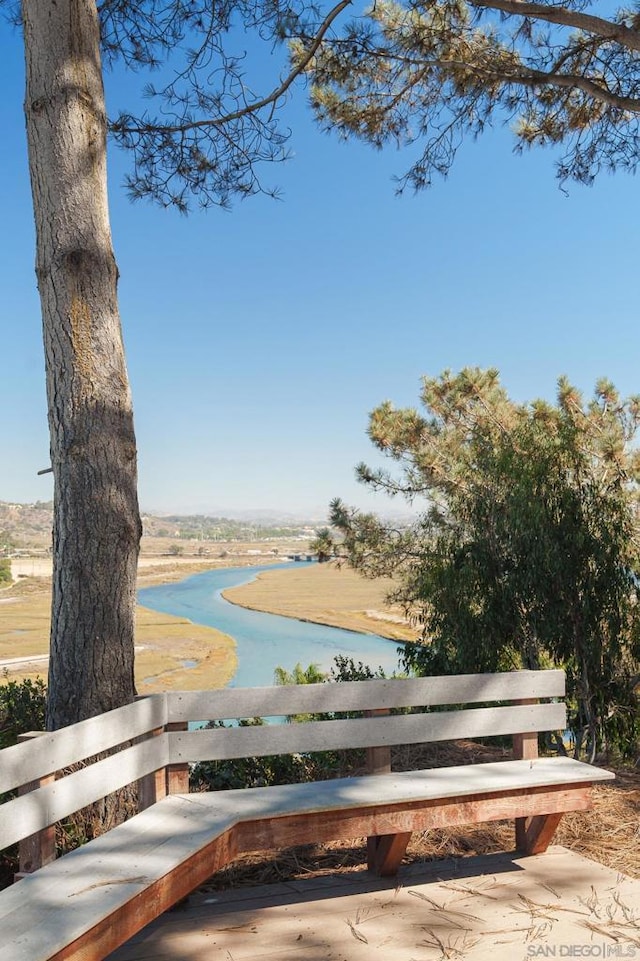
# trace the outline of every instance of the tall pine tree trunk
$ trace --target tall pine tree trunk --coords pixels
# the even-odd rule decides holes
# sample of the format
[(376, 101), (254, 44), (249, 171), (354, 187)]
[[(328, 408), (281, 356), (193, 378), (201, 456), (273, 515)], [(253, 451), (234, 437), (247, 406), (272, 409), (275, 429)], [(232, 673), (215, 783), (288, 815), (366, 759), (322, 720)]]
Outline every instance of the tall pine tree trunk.
[(96, 3), (89, 0), (22, 0), (26, 66), (26, 122), (36, 234), (36, 270), (42, 310), (52, 467), (54, 476), (53, 596), (47, 727), (52, 730), (132, 701), (135, 693), (133, 674), (135, 587), (140, 528), (137, 494), (136, 448), (130, 395), (117, 301), (118, 273), (112, 247), (108, 211), (106, 169), (106, 120)]

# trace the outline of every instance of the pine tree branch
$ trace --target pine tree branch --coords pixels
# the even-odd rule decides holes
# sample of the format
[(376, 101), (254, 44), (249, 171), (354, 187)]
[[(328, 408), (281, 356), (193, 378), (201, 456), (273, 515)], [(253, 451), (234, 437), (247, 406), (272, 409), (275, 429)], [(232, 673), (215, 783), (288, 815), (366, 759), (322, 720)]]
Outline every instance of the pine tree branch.
[(616, 42), (630, 50), (640, 51), (640, 32), (620, 23), (616, 23), (603, 18), (573, 10), (563, 6), (555, 6), (522, 0), (468, 0), (472, 6), (492, 9), (541, 21), (575, 28), (611, 41)]
[(389, 95), (392, 99), (384, 107), (385, 114), (391, 112), (424, 77), (432, 69), (446, 72), (453, 69), (469, 72), (484, 80), (529, 87), (544, 86), (554, 86), (567, 89), (579, 89), (595, 99), (614, 108), (632, 113), (640, 113), (640, 98), (632, 97), (614, 93), (604, 84), (579, 74), (565, 74), (556, 72), (555, 68), (547, 71), (523, 68), (520, 73), (494, 70), (468, 61), (441, 59), (433, 59), (429, 60), (397, 56), (386, 51), (379, 56), (388, 59), (393, 59), (412, 67), (421, 67), (399, 91)]
[[(531, 87), (542, 85), (581, 90), (594, 98), (614, 108), (634, 113), (640, 113), (640, 99), (614, 93), (604, 85), (579, 74), (566, 74), (537, 70), (529, 68), (520, 73), (510, 73), (502, 71), (492, 71), (481, 66), (461, 61), (435, 60), (429, 66), (446, 69), (454, 67), (470, 71), (489, 80)], [(407, 89), (414, 85), (408, 84)]]
[(340, 0), (327, 15), (318, 30), (304, 55), (283, 81), (266, 96), (237, 110), (217, 118), (210, 118), (170, 125), (162, 125), (141, 123), (114, 124), (113, 127), (119, 135), (148, 133), (154, 131), (165, 134), (173, 134), (201, 128), (222, 127), (244, 117), (258, 112), (269, 105), (275, 105), (299, 76), (303, 74), (316, 53), (329, 29), (342, 12), (351, 4), (352, 0)]
[(551, 72), (529, 70), (526, 74), (505, 78), (512, 82), (527, 86), (536, 86), (540, 84), (565, 88), (579, 89), (609, 106), (625, 111), (636, 113), (640, 113), (640, 99), (616, 94), (611, 92), (607, 87), (581, 75), (575, 74), (558, 74)]

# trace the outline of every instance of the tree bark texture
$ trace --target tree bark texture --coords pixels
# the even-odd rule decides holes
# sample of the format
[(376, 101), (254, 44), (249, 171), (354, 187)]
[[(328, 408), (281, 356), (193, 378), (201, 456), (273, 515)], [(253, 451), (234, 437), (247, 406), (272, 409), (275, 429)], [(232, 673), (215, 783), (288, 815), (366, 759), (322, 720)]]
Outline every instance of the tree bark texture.
[(113, 252), (108, 211), (106, 169), (106, 118), (96, 3), (89, 0), (22, 0), (26, 68), (25, 110), (36, 235), (36, 272), (41, 299), (52, 466), (54, 476), (53, 589), (47, 728), (55, 729), (130, 702), (135, 694), (133, 670), (136, 568), (141, 530), (137, 497), (136, 449), (131, 400), (117, 301), (118, 272)]

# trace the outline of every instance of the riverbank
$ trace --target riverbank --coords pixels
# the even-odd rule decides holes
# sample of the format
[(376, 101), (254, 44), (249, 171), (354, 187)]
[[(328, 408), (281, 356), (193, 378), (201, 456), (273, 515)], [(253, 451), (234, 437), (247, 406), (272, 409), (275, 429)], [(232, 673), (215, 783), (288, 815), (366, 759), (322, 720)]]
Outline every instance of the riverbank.
[[(260, 564), (278, 563), (282, 558), (266, 552), (257, 556), (226, 550), (223, 556), (200, 558), (196, 555), (180, 556), (173, 556), (165, 554), (151, 555), (141, 555), (138, 562), (138, 586), (143, 587), (158, 583), (169, 583), (206, 570), (222, 568), (249, 566)], [(15, 583), (52, 578), (52, 560), (48, 557), (11, 558), (11, 571)]]
[[(191, 690), (226, 686), (236, 673), (237, 665), (235, 640), (214, 628), (194, 624), (186, 618), (163, 614), (138, 605), (136, 613), (136, 685), (140, 695), (165, 690)], [(50, 560), (37, 558), (20, 561), (18, 579), (9, 587), (0, 590), (0, 678), (4, 672), (7, 680), (19, 680), (25, 678), (46, 677), (50, 627), (51, 577), (27, 574), (22, 565), (39, 573), (50, 569)], [(146, 558), (140, 566), (138, 582), (140, 587), (172, 582), (217, 566), (215, 562), (186, 558)]]
[(358, 632), (377, 634), (392, 640), (403, 641), (417, 640), (418, 633), (404, 616), (401, 608), (388, 605), (385, 598), (394, 585), (390, 579), (367, 580), (345, 566), (329, 563), (307, 565), (287, 570), (265, 571), (249, 584), (223, 590), (223, 597), (230, 602), (250, 609)]

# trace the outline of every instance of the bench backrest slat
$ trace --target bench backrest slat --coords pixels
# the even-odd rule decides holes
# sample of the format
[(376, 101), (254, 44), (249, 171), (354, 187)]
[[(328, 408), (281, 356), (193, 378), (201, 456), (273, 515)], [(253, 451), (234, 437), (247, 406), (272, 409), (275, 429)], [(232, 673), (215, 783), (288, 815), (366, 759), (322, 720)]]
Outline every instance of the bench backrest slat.
[(486, 708), (382, 717), (318, 721), (303, 723), (242, 727), (170, 733), (169, 752), (170, 763), (177, 763), (338, 749), (372, 747), (397, 744), (411, 744), (465, 738), (514, 734), (546, 730), (563, 730), (566, 724), (566, 709), (564, 703)]
[(3, 749), (0, 770), (0, 795), (28, 783), (107, 751), (118, 745), (141, 736), (154, 729), (163, 727), (166, 722), (166, 703), (164, 694), (158, 694), (56, 731), (43, 734), (37, 738)]
[(436, 706), (565, 696), (565, 673), (560, 670), (539, 671), (519, 671), (491, 674), (447, 676), (424, 678), (396, 679), (249, 688), (228, 688), (217, 690), (167, 693), (168, 721), (201, 721), (291, 715), (301, 713), (324, 713), (413, 706)]
[(35, 833), (140, 778), (168, 764), (168, 735), (164, 734), (144, 741), (74, 772), (59, 780), (3, 804), (0, 808), (0, 850), (23, 838)]

